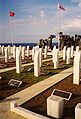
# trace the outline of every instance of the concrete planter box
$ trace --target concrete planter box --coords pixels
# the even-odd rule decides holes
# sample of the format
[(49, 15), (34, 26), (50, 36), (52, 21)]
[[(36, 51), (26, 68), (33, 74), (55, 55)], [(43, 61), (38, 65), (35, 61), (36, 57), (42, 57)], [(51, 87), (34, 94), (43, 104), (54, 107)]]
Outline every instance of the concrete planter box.
[(81, 119), (81, 103), (78, 103), (75, 108), (75, 119)]
[(64, 100), (62, 98), (55, 96), (49, 96), (47, 99), (47, 114), (50, 116), (57, 118), (61, 118), (62, 114), (63, 114), (63, 110)]

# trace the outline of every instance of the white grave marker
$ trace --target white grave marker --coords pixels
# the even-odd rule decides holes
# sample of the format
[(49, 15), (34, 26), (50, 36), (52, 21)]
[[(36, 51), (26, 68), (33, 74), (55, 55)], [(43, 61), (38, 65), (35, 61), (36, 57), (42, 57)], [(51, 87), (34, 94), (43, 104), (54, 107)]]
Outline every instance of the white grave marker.
[(39, 46), (35, 46), (35, 52), (39, 50)]
[(74, 46), (71, 46), (71, 58), (73, 58), (74, 52)]
[(16, 46), (13, 46), (13, 58), (16, 59)]
[(2, 46), (2, 55), (4, 55), (4, 46)]
[(18, 73), (18, 75), (21, 71), (21, 51), (17, 49), (16, 50), (16, 73)]
[(20, 45), (18, 49), (22, 52), (22, 46)]
[(67, 57), (66, 64), (70, 64), (71, 55), (71, 51), (70, 46), (67, 50)]
[(76, 46), (76, 52), (80, 51), (79, 50), (79, 46)]
[(25, 59), (25, 46), (23, 46), (22, 49), (22, 59)]
[(79, 86), (80, 80), (80, 64), (81, 56), (80, 52), (77, 52), (75, 55), (74, 59), (74, 63), (73, 76), (73, 84), (78, 84)]
[(39, 48), (39, 62), (41, 68), (42, 65), (42, 48)]
[(56, 46), (52, 47), (55, 49), (56, 49)]
[(59, 66), (59, 50), (58, 49), (54, 49), (53, 51), (53, 55), (54, 59), (53, 58), (54, 65), (54, 69), (57, 69)]
[(32, 52), (32, 62), (34, 59), (35, 51), (35, 47), (33, 47)]
[(8, 53), (9, 57), (11, 53), (10, 49), (10, 45), (8, 45)]
[(27, 57), (29, 57), (29, 46), (27, 46)]
[(36, 51), (34, 58), (34, 75), (35, 77), (39, 77), (40, 75), (40, 70), (39, 57), (39, 51)]
[(8, 53), (8, 47), (5, 47), (5, 62), (8, 62), (9, 58)]
[(1, 52), (1, 44), (0, 46), (0, 54)]
[(53, 47), (52, 54), (52, 60), (54, 64), (54, 50), (57, 48)]
[(45, 46), (44, 53), (44, 58), (47, 58), (47, 48), (48, 50), (47, 46)]
[(63, 51), (63, 60), (66, 60), (66, 46), (64, 46)]

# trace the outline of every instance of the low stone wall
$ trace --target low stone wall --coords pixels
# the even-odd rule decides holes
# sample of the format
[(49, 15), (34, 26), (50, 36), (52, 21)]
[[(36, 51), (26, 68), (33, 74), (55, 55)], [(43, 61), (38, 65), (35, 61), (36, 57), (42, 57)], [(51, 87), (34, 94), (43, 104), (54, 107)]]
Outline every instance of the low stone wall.
[(51, 119), (47, 117), (41, 115), (28, 110), (18, 106), (16, 102), (14, 102), (14, 101), (10, 103), (10, 110), (15, 113), (28, 119)]

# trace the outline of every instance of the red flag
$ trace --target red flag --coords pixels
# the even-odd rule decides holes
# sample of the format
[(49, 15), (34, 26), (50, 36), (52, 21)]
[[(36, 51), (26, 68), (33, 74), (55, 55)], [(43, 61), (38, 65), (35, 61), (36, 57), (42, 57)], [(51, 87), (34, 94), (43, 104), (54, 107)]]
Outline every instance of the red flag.
[(10, 13), (10, 17), (14, 17), (15, 13), (12, 11), (8, 12)]
[(62, 10), (66, 10), (65, 9), (59, 2), (58, 4), (58, 8)]

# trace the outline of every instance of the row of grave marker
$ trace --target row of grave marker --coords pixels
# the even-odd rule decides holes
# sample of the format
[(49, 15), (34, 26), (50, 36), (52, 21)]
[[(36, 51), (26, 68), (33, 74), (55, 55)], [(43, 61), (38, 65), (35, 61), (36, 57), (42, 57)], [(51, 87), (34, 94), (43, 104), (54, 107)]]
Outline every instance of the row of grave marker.
[[(33, 59), (34, 59), (34, 76), (39, 77), (40, 76), (40, 68), (42, 66), (42, 49), (41, 48), (37, 48), (36, 49), (34, 48), (35, 51), (34, 51), (34, 56)], [(54, 48), (52, 54), (53, 56), (54, 69), (57, 69), (59, 67), (59, 50)], [(70, 64), (70, 59), (72, 54), (72, 59), (74, 55), (74, 52), (73, 52), (73, 47), (71, 49), (69, 48), (67, 49), (67, 59), (66, 59), (66, 56), (65, 59), (66, 59), (66, 62), (67, 64)], [(76, 56), (76, 54), (78, 54), (78, 51), (79, 51), (79, 47), (77, 47), (76, 51), (75, 50), (74, 67), (76, 67), (75, 64), (77, 64), (77, 63), (75, 63), (75, 60), (77, 56)], [(19, 63), (17, 63), (18, 66), (17, 67), (21, 67), (21, 65)], [(18, 72), (17, 73), (20, 73), (20, 71), (18, 70)], [(17, 58), (18, 62), (20, 61)], [(74, 77), (75, 77), (75, 73), (74, 73)], [(17, 69), (20, 69), (20, 68), (17, 68)], [(73, 79), (73, 82), (74, 82), (74, 79)], [(65, 55), (64, 53), (63, 55)], [(17, 57), (19, 56), (17, 55)], [(65, 47), (64, 47), (65, 50)], [(78, 73), (78, 70), (77, 70)], [(72, 51), (71, 50), (72, 49)], [(64, 52), (64, 50), (63, 51)], [(32, 51), (33, 51), (33, 50)], [(71, 52), (72, 52), (72, 53)], [(79, 58), (79, 57), (78, 57)], [(19, 65), (18, 64), (19, 64)]]
[[(38, 47), (40, 46), (35, 46), (37, 47), (33, 47), (32, 52), (32, 60), (34, 60), (34, 76), (39, 77), (40, 75), (40, 67), (42, 66), (42, 62), (43, 56), (43, 54), (45, 59), (47, 56), (47, 50), (48, 52), (47, 46), (45, 47), (44, 52), (44, 54), (41, 48)], [(81, 57), (79, 50), (79, 46), (76, 47), (76, 48), (74, 60), (74, 64), (73, 77), (73, 83), (75, 84), (79, 84), (80, 80), (80, 58), (81, 60), (80, 56)], [(16, 46), (13, 46), (13, 54), (14, 60), (16, 57), (16, 73), (20, 73), (22, 68), (21, 61), (21, 56), (23, 60), (25, 56), (25, 49), (24, 45), (22, 48), (21, 46), (16, 48)], [(74, 54), (74, 46), (71, 46), (71, 48), (69, 47), (66, 51), (66, 46), (64, 46), (63, 51), (63, 60), (66, 60), (66, 64), (70, 64), (70, 59), (73, 58)], [(52, 52), (52, 56), (54, 65), (54, 69), (57, 69), (59, 66), (59, 50), (54, 47)], [(10, 46), (6, 47), (5, 48), (5, 62), (8, 62), (8, 57), (9, 59), (8, 55), (10, 54)], [(29, 56), (29, 46), (27, 46), (27, 50), (26, 53), (27, 51), (27, 56)], [(5, 46), (0, 47), (2, 48), (2, 52), (4, 48), (4, 47)]]
[[(5, 62), (8, 62), (8, 60), (10, 58), (10, 56), (12, 54), (12, 56), (14, 59), (16, 59), (16, 50), (18, 48), (21, 51), (21, 56), (23, 60), (25, 59), (25, 56), (29, 57), (30, 54), (29, 46), (27, 46), (27, 48), (24, 46), (22, 48), (21, 46), (17, 47), (16, 46), (11, 47), (8, 45), (8, 47), (0, 46), (0, 51), (2, 56), (5, 56)], [(39, 49), (39, 46), (33, 47), (33, 49), (32, 49), (32, 60), (34, 60), (34, 55), (35, 55), (35, 53)], [(44, 50), (44, 58), (47, 58), (47, 51), (48, 49), (47, 49), (47, 46), (46, 45)], [(28, 49), (26, 50), (26, 49)], [(25, 55), (26, 54), (26, 55)]]

